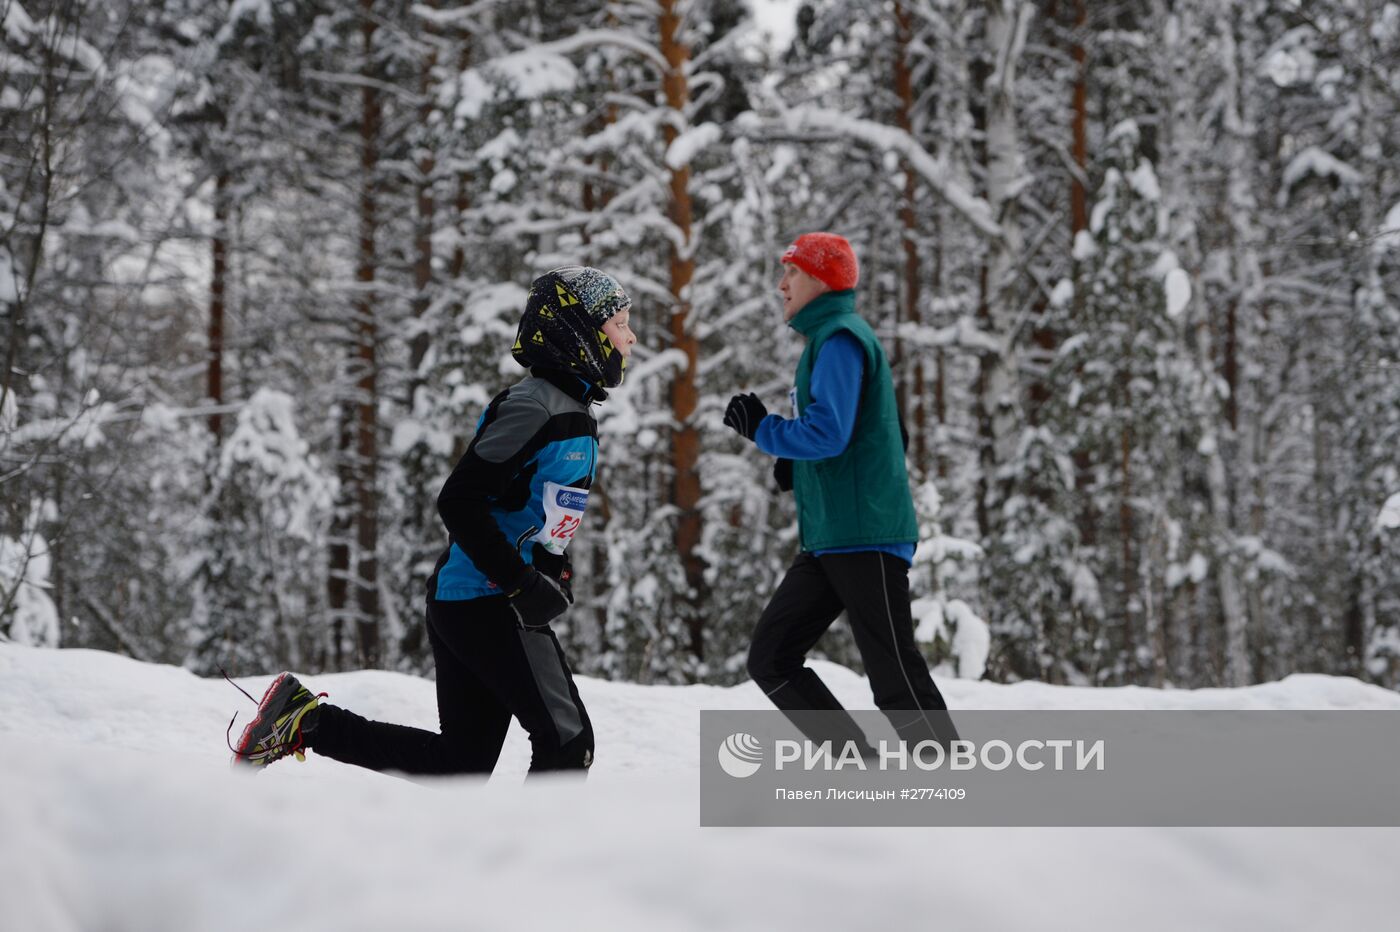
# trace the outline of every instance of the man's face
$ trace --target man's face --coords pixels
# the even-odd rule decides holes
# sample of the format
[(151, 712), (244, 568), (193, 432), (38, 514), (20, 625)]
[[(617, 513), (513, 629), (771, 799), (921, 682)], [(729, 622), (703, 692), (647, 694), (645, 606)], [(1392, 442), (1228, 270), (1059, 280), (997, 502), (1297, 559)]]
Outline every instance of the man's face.
[(784, 321), (790, 321), (816, 296), (831, 290), (827, 285), (791, 264), (785, 264), (785, 270), (778, 289), (782, 295), (784, 307)]

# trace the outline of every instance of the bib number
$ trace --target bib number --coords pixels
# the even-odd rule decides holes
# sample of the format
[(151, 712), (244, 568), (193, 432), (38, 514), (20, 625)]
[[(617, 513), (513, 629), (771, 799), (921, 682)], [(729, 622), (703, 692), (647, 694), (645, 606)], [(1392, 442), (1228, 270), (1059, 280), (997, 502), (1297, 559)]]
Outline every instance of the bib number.
[(588, 499), (588, 490), (560, 485), (546, 480), (544, 487), (543, 503), (545, 508), (544, 528), (533, 538), (554, 555), (563, 555), (581, 523)]

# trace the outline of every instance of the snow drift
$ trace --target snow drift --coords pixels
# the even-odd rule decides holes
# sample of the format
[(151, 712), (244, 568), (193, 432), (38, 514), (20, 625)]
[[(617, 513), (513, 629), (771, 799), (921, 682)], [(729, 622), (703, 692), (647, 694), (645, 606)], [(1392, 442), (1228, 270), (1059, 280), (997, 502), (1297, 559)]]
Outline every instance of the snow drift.
[[(580, 679), (598, 734), (598, 761), (587, 783), (566, 778), (521, 785), (529, 746), (513, 729), (496, 778), (412, 782), (358, 770), (312, 755), (304, 765), (284, 761), (257, 776), (229, 771), (223, 737), (231, 713), (252, 707), (225, 683), (98, 652), (0, 646), (0, 928), (7, 932), (233, 930), (270, 926), (303, 932), (322, 930), (569, 928), (623, 930), (879, 928), (1110, 929), (1389, 927), (1397, 904), (1391, 869), (1400, 851), (1396, 830), (1210, 829), (699, 829), (697, 716), (701, 708), (763, 708), (756, 687), (650, 687)], [(942, 684), (953, 708), (1400, 708), (1400, 696), (1344, 678), (1296, 675), (1282, 682), (1238, 690), (1089, 689), (951, 681)], [(337, 703), (373, 717), (430, 727), (436, 723), (432, 683), (383, 671), (305, 678)], [(820, 673), (851, 707), (871, 707), (863, 678), (826, 663)], [(258, 694), (269, 678), (249, 676), (241, 685)]]

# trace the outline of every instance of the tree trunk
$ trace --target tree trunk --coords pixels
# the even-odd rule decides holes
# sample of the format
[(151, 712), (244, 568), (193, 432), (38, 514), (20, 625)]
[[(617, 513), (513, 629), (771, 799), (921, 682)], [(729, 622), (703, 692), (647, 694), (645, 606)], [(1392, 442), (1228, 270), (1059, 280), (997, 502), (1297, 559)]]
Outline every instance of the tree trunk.
[[(692, 420), (699, 401), (696, 383), (698, 344), (689, 327), (690, 302), (687, 292), (696, 267), (691, 252), (692, 203), (689, 190), (690, 172), (688, 165), (670, 169), (670, 217), (681, 242), (671, 241), (669, 289), (672, 300), (670, 331), (672, 346), (683, 353), (687, 362), (672, 382), (670, 396), (673, 420), (671, 463), (673, 469), (672, 502), (679, 512), (675, 544), (688, 586), (687, 625), (690, 635), (690, 649), (697, 660), (704, 657), (704, 617), (701, 613), (703, 578), (703, 564), (697, 550), (701, 538), (700, 483), (697, 468), (699, 445), (698, 432)], [(684, 126), (689, 98), (685, 69), (691, 53), (680, 37), (681, 18), (678, 9), (681, 0), (660, 0), (660, 49), (669, 66), (662, 82), (667, 107), (674, 112), (674, 118), (665, 122), (663, 133), (667, 147), (679, 136), (678, 126)]]
[(355, 472), (350, 453), (353, 441), (352, 410), (347, 400), (337, 406), (336, 415), (338, 422), (336, 454), (336, 471), (339, 489), (334, 507), (328, 537), (327, 607), (331, 633), (331, 663), (335, 669), (345, 669), (347, 665), (347, 621), (349, 617), (350, 542), (353, 526), (350, 492), (355, 486)]
[[(1229, 9), (1219, 9), (1215, 18), (1222, 42), (1222, 62), (1225, 79), (1224, 130), (1229, 151), (1228, 205), (1235, 294), (1227, 310), (1225, 378), (1235, 380), (1224, 410), (1214, 414), (1219, 430), (1212, 425), (1207, 477), (1210, 493), (1213, 536), (1221, 550), (1215, 560), (1225, 644), (1225, 673), (1227, 686), (1245, 686), (1252, 681), (1252, 667), (1248, 647), (1248, 616), (1246, 600), (1234, 561), (1233, 545), (1236, 535), (1230, 484), (1219, 434), (1227, 432), (1232, 439), (1238, 422), (1238, 409), (1234, 406), (1238, 380), (1236, 354), (1237, 303), (1252, 290), (1258, 271), (1252, 244), (1253, 234), (1248, 220), (1240, 211), (1255, 210), (1247, 176), (1252, 158), (1252, 128), (1245, 116), (1246, 94), (1244, 84), (1251, 59), (1242, 62)], [(1206, 349), (1199, 362), (1204, 373), (1213, 373), (1213, 353), (1209, 353), (1209, 328), (1201, 329), (1201, 342)]]
[[(437, 168), (431, 130), (433, 73), (437, 63), (437, 47), (431, 40), (437, 35), (430, 20), (426, 30), (430, 41), (420, 71), (419, 92), (423, 100), (418, 109), (418, 129), (421, 134), (417, 156), (417, 176), (415, 180), (416, 210), (414, 277), (414, 295), (411, 306), (413, 318), (421, 322), (430, 304), (430, 286), (432, 282), (432, 236), (436, 205), (433, 193), (433, 175)], [(408, 407), (411, 415), (415, 413), (417, 394), (424, 381), (424, 374), (420, 370), (429, 348), (430, 340), (428, 332), (420, 327), (410, 343)], [(426, 0), (427, 9), (437, 10), (438, 0)]]
[(996, 56), (990, 76), (986, 79), (986, 189), (993, 216), (1004, 235), (990, 244), (990, 255), (982, 276), (983, 299), (980, 312), (984, 327), (1002, 343), (999, 351), (982, 354), (978, 382), (978, 420), (983, 449), (979, 518), (984, 539), (992, 538), (999, 523), (1003, 492), (996, 477), (998, 470), (1013, 459), (1019, 419), (1018, 357), (1012, 332), (1015, 322), (1015, 274), (1021, 241), (1016, 215), (1015, 188), (1023, 173), (1015, 90), (1016, 65), (1024, 46), (1033, 6), (1020, 0), (985, 0), (987, 47)]
[[(466, 228), (465, 215), (471, 206), (470, 192), (471, 174), (465, 171), (457, 171), (455, 186), (455, 195), (453, 201), (454, 219), (457, 235), (447, 269), (447, 284), (454, 289), (465, 271), (466, 254), (465, 245)], [(471, 49), (468, 36), (464, 35), (457, 66), (459, 72), (465, 72), (471, 65)]]
[[(1074, 66), (1074, 75), (1071, 87), (1071, 154), (1075, 170), (1071, 172), (1070, 211), (1071, 244), (1078, 232), (1087, 228), (1087, 194), (1084, 182), (1087, 157), (1087, 91), (1087, 59), (1082, 37), (1087, 18), (1083, 0), (1074, 0), (1074, 22), (1070, 53)], [(1043, 297), (1037, 299), (1034, 309), (1035, 321), (1032, 332), (1033, 375), (1027, 388), (1028, 422), (1033, 425), (1043, 424), (1043, 408), (1053, 398), (1053, 390), (1047, 377), (1055, 359), (1059, 343), (1055, 329), (1045, 323), (1044, 317), (1049, 309), (1047, 300)], [(1058, 16), (1058, 3), (1052, 2), (1047, 15), (1052, 20)]]
[[(373, 293), (377, 264), (375, 237), (377, 227), (375, 179), (381, 114), (378, 91), (367, 83), (362, 89), (360, 235), (357, 273), (358, 295), (356, 310), (355, 367), (358, 373), (356, 388), (356, 457), (355, 482), (357, 647), (361, 667), (377, 667), (380, 661), (378, 568), (377, 561), (378, 516), (377, 507), (377, 420), (378, 388), (376, 303)], [(372, 18), (373, 0), (361, 0), (362, 18), (361, 33), (367, 71), (373, 73), (374, 35), (377, 28)]]
[[(908, 372), (904, 371), (903, 348), (898, 326), (902, 321), (917, 326), (921, 321), (921, 271), (918, 250), (918, 227), (916, 207), (917, 184), (915, 170), (906, 161), (903, 165), (904, 189), (900, 212), (904, 258), (902, 309), (897, 316), (894, 359), (900, 391), (900, 410), (910, 412), (909, 426), (912, 437), (912, 456), (917, 479), (925, 475), (927, 450), (924, 388), (923, 350), (916, 350)], [(912, 137), (914, 101), (909, 57), (913, 34), (913, 20), (908, 0), (896, 2), (896, 52), (894, 68), (894, 86), (899, 105), (896, 115), (896, 126)]]
[(214, 408), (209, 417), (208, 423), (215, 449), (220, 445), (222, 432), (222, 414), (219, 409), (224, 403), (223, 382), (223, 366), (229, 206), (228, 189), (230, 180), (227, 170), (220, 169), (216, 176), (214, 196), (214, 213), (215, 227), (212, 240), (212, 260), (208, 330), (207, 395)]
[(1071, 152), (1074, 164), (1080, 173), (1071, 180), (1071, 229), (1072, 235), (1088, 228), (1087, 191), (1085, 181), (1087, 174), (1087, 54), (1086, 48), (1087, 16), (1086, 0), (1074, 0), (1074, 39), (1071, 46), (1071, 57), (1075, 65), (1075, 75), (1072, 92)]
[[(1378, 645), (1393, 636), (1395, 619), (1386, 617), (1378, 596), (1385, 577), (1378, 572), (1384, 549), (1369, 518), (1367, 528), (1350, 548), (1354, 570), (1352, 582), (1356, 608), (1355, 620), (1347, 619), (1347, 653), (1357, 677), (1385, 684), (1394, 665), (1394, 660), (1376, 664), (1373, 671), (1370, 663)], [(1384, 320), (1395, 299), (1387, 296), (1382, 274), (1380, 254), (1375, 249), (1365, 249), (1352, 284), (1352, 302), (1372, 338), (1366, 351), (1358, 358), (1367, 374), (1380, 372), (1378, 353), (1387, 353)], [(1378, 81), (1375, 66), (1364, 70), (1358, 87), (1359, 151), (1364, 154), (1386, 152), (1383, 140), (1393, 123), (1386, 119), (1387, 109), (1376, 106), (1390, 89)], [(1397, 456), (1393, 445), (1389, 456), (1364, 444), (1348, 452), (1357, 457), (1361, 489), (1389, 489)], [(1384, 206), (1382, 181), (1373, 174), (1369, 194), (1360, 198), (1360, 230), (1371, 231), (1383, 226), (1378, 209)], [(1380, 4), (1362, 5), (1360, 32), (1366, 39), (1368, 54), (1379, 58), (1374, 41)], [(1360, 376), (1370, 398), (1385, 397), (1389, 385), (1377, 385), (1370, 375)], [(1378, 412), (1370, 418), (1375, 425), (1361, 435), (1374, 434), (1373, 444), (1388, 433), (1383, 425), (1387, 418)], [(1393, 652), (1387, 647), (1373, 659), (1380, 660)]]
[[(606, 207), (612, 198), (613, 192), (611, 186), (605, 183), (596, 186), (593, 177), (586, 175), (582, 187), (582, 203), (585, 214), (591, 214), (596, 210)], [(586, 133), (591, 136), (616, 123), (618, 115), (618, 105), (610, 100), (593, 120)], [(606, 176), (610, 170), (611, 160), (604, 151), (596, 156), (599, 175)], [(605, 69), (604, 76), (606, 87), (611, 91), (616, 91), (616, 82), (613, 70), (610, 66)], [(606, 19), (607, 29), (617, 28), (617, 15), (610, 6)], [(581, 232), (582, 240), (586, 245), (591, 239), (586, 226)], [(584, 165), (592, 167), (595, 163), (595, 156), (591, 154), (584, 159)]]
[[(933, 417), (938, 427), (940, 441), (945, 435), (948, 414), (946, 354), (943, 346), (938, 346), (934, 357)], [(931, 286), (935, 294), (939, 294), (942, 286), (943, 250), (942, 228), (943, 207), (939, 205), (935, 208), (933, 229), (934, 259), (931, 277)], [(941, 442), (934, 454), (937, 480), (947, 480), (949, 473), (949, 457)], [(919, 455), (928, 456), (927, 448), (920, 448)]]
[[(1121, 549), (1122, 613), (1122, 634), (1123, 654), (1127, 659), (1127, 668), (1124, 672), (1130, 682), (1135, 681), (1138, 668), (1135, 608), (1138, 597), (1136, 585), (1137, 571), (1134, 561), (1134, 547), (1135, 524), (1132, 504), (1133, 486), (1132, 460), (1133, 438), (1131, 428), (1126, 426), (1120, 430), (1120, 463), (1119, 536)], [(1121, 386), (1122, 393), (1121, 410), (1127, 410), (1129, 392), (1125, 376)]]

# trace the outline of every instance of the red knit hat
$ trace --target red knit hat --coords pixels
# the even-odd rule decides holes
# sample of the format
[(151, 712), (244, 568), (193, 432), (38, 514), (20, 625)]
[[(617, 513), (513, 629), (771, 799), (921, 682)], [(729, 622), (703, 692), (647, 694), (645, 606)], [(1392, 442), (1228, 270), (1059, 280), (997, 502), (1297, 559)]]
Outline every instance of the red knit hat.
[(859, 278), (858, 262), (849, 241), (839, 235), (823, 232), (802, 234), (784, 253), (781, 259), (782, 263), (793, 265), (837, 291), (852, 289), (857, 285)]

